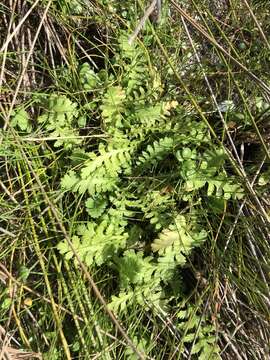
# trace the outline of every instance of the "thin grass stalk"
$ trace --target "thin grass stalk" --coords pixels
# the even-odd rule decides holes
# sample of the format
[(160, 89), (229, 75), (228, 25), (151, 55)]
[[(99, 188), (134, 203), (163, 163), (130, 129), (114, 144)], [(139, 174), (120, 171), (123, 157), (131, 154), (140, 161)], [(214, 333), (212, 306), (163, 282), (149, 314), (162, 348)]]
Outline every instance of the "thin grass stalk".
[[(57, 309), (55, 305), (53, 294), (48, 277), (39, 242), (35, 227), (35, 225), (30, 208), (30, 203), (29, 199), (28, 194), (24, 188), (23, 193), (24, 197), (27, 208), (29, 224), (32, 232), (32, 236), (34, 241), (34, 245), (37, 256), (43, 273), (44, 279), (51, 303), (54, 316), (58, 329), (65, 354), (67, 359), (71, 360), (71, 356), (67, 341), (63, 332), (61, 321), (58, 314)], [(23, 179), (23, 173), (19, 161), (17, 164), (23, 188), (25, 185)], [(25, 169), (29, 181), (31, 178), (28, 169), (27, 165), (25, 164), (26, 168)]]

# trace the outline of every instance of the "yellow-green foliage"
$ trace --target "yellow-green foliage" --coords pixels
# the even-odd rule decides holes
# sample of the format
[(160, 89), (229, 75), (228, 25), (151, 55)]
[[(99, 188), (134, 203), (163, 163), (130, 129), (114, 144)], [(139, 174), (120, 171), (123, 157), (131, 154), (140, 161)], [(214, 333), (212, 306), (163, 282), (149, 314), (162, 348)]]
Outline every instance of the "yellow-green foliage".
[[(88, 64), (83, 64), (79, 69), (79, 88), (84, 90), (87, 102), (81, 105), (79, 100), (69, 99), (66, 95), (52, 94), (46, 99), (38, 102), (43, 106), (37, 121), (43, 134), (51, 137), (55, 147), (60, 148), (70, 157), (81, 152), (82, 158), (76, 161), (75, 166), (65, 164), (66, 173), (61, 180), (61, 188), (67, 196), (74, 197), (80, 204), (81, 220), (70, 229), (74, 248), (81, 259), (88, 266), (111, 268), (118, 278), (118, 285), (111, 297), (109, 306), (116, 312), (126, 312), (132, 304), (149, 308), (155, 305), (167, 310), (172, 299), (176, 301), (184, 295), (181, 285), (181, 271), (193, 249), (202, 245), (209, 236), (204, 228), (204, 219), (200, 211), (202, 200), (213, 198), (233, 201), (243, 195), (241, 187), (232, 176), (228, 176), (224, 168), (226, 156), (221, 148), (211, 143), (211, 137), (205, 124), (189, 113), (185, 113), (185, 107), (178, 103), (177, 99), (165, 97), (163, 93), (164, 85), (155, 69), (149, 72), (148, 59), (144, 50), (136, 44), (129, 46), (126, 35), (120, 34), (118, 48), (114, 60), (114, 72), (105, 75), (104, 71), (97, 72)], [(105, 136), (102, 140), (91, 143), (91, 149), (85, 149), (80, 134), (80, 127), (98, 123)], [(12, 124), (22, 130), (32, 131), (26, 111), (18, 109), (14, 115)], [(200, 334), (199, 341), (193, 349), (203, 359), (203, 353), (216, 352), (214, 341), (209, 338), (201, 345), (205, 338)], [(73, 252), (66, 241), (61, 241), (57, 247), (60, 253), (67, 260), (76, 262)]]

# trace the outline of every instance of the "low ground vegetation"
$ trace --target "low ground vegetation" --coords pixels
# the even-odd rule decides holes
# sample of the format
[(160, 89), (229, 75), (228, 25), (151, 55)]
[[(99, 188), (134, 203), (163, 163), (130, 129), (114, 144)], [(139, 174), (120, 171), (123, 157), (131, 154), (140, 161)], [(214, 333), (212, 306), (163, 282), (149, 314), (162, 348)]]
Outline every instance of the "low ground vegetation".
[(134, 32), (149, 5), (148, 1), (71, 0), (31, 1), (22, 2), (2, 1), (1, 6), (1, 59), (0, 216), (1, 356), (51, 359), (267, 359), (269, 355), (269, 258), (270, 108), (270, 77), (269, 11), (266, 1), (164, 1), (158, 21), (146, 21), (135, 38)]

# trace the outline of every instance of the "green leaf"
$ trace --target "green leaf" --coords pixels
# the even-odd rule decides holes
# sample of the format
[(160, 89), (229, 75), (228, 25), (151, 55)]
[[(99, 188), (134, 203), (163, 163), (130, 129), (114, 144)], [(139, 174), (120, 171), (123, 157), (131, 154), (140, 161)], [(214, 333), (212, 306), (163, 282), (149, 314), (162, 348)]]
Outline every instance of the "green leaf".
[(86, 209), (88, 213), (92, 218), (96, 218), (100, 217), (105, 210), (108, 203), (107, 202), (104, 198), (96, 196), (92, 198), (88, 198), (85, 204), (86, 205)]
[(4, 310), (5, 310), (9, 309), (12, 304), (12, 299), (9, 297), (8, 297), (4, 299), (1, 304), (1, 308)]
[(20, 130), (28, 132), (28, 133), (31, 132), (32, 127), (30, 121), (29, 115), (28, 114), (25, 110), (24, 108), (18, 108), (12, 113), (14, 114), (11, 119), (11, 125), (14, 127), (18, 127)]
[(117, 128), (122, 128), (123, 126), (121, 113), (124, 111), (124, 103), (126, 95), (125, 94), (124, 90), (119, 86), (115, 86), (113, 87), (109, 87), (106, 92), (104, 96), (102, 105), (100, 107), (102, 111), (102, 116), (105, 122), (109, 124), (109, 126), (114, 126)]
[(79, 145), (83, 140), (78, 136), (79, 134), (74, 125), (78, 123), (77, 119), (79, 115), (78, 106), (77, 102), (73, 102), (64, 95), (53, 93), (49, 97), (43, 104), (43, 112), (37, 119), (38, 123), (43, 124), (43, 131), (47, 131), (52, 138), (56, 138), (54, 145), (56, 147), (63, 147), (68, 150), (73, 148), (75, 145)]
[(122, 312), (126, 310), (128, 302), (133, 299), (134, 295), (133, 292), (126, 293), (124, 292), (120, 292), (118, 296), (114, 296), (113, 294), (111, 301), (108, 305), (108, 308), (116, 313)]
[(83, 63), (81, 67), (79, 72), (79, 76), (84, 89), (88, 91), (94, 90), (97, 86), (99, 84), (99, 80), (98, 76), (94, 71), (94, 70), (90, 68), (90, 64), (88, 63)]
[(78, 183), (79, 179), (74, 171), (70, 170), (62, 179), (61, 182), (61, 186), (63, 190), (65, 190), (69, 191), (73, 190), (75, 185)]
[(77, 121), (78, 125), (80, 128), (84, 128), (86, 125), (87, 120), (86, 116), (80, 116)]
[(270, 181), (270, 170), (269, 172), (265, 172), (261, 174), (258, 180), (258, 184), (259, 186), (263, 186), (267, 185)]
[(31, 272), (31, 270), (25, 266), (21, 266), (19, 270), (19, 278), (24, 282), (26, 281), (29, 276)]
[(169, 230), (170, 229), (166, 229), (162, 231), (162, 232), (159, 236), (159, 238), (155, 239), (153, 243), (151, 245), (152, 251), (155, 252), (162, 250), (170, 246), (179, 239), (179, 233), (177, 230), (173, 231)]

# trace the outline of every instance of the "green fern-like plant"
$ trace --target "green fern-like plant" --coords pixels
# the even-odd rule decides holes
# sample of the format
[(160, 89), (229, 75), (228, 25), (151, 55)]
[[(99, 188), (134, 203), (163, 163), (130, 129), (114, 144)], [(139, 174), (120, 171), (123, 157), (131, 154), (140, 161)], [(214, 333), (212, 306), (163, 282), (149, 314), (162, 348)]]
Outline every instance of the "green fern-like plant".
[(43, 129), (48, 133), (51, 138), (56, 140), (54, 144), (55, 147), (60, 147), (64, 146), (65, 149), (72, 149), (76, 145), (80, 145), (82, 141), (79, 136), (79, 132), (76, 128), (76, 122), (78, 125), (79, 114), (78, 107), (77, 103), (73, 102), (64, 95), (51, 94), (48, 99), (44, 104), (44, 109), (42, 114), (37, 119), (38, 123), (43, 125)]
[(19, 107), (14, 110), (13, 111), (11, 117), (11, 126), (18, 128), (18, 129), (27, 133), (30, 133), (32, 129), (32, 124), (31, 124), (29, 115), (25, 109), (23, 108), (25, 107)]
[(192, 227), (192, 223), (188, 224), (186, 218), (182, 215), (178, 215), (175, 220), (168, 228), (164, 229), (160, 232), (158, 236), (153, 242), (151, 246), (153, 252), (157, 252), (159, 256), (158, 259), (159, 263), (164, 265), (165, 272), (166, 270), (166, 265), (171, 266), (168, 264), (174, 264), (174, 266), (183, 266), (186, 261), (186, 256), (190, 254), (193, 248), (200, 246), (206, 240), (207, 236), (205, 230)]
[(141, 210), (143, 213), (143, 218), (148, 220), (155, 228), (158, 231), (163, 228), (166, 228), (172, 221), (173, 217), (175, 213), (176, 203), (172, 193), (166, 193), (168, 187), (164, 187), (161, 191), (153, 190), (155, 191), (150, 191), (145, 194), (144, 200), (141, 205)]
[[(72, 238), (72, 243), (78, 255), (85, 264), (89, 266), (95, 263), (97, 265), (101, 265), (109, 261), (119, 250), (124, 248), (125, 246), (128, 234), (124, 232), (124, 228), (119, 223), (116, 218), (107, 215), (103, 217), (102, 221), (98, 224), (94, 222), (88, 222), (84, 225), (77, 226), (76, 234)], [(62, 255), (64, 255), (67, 260), (74, 257), (74, 253), (66, 241), (64, 241), (58, 244), (58, 249)]]
[[(144, 256), (142, 251), (135, 252), (134, 250), (129, 250), (124, 253), (123, 256), (115, 260), (116, 267), (119, 272), (120, 282), (120, 291), (119, 295), (113, 297), (109, 307), (115, 311), (123, 311), (127, 308), (129, 304), (135, 301), (140, 304), (146, 306), (147, 303), (159, 305), (164, 305), (165, 296), (162, 288), (162, 284), (169, 284), (173, 278), (176, 270), (179, 266), (183, 266), (186, 262), (186, 256), (188, 256), (194, 247), (200, 246), (205, 240), (207, 235), (204, 230), (199, 231), (193, 228), (191, 223), (188, 225), (184, 216), (178, 216), (174, 223), (170, 225), (167, 229), (163, 229), (151, 245), (152, 252), (151, 256)], [(154, 256), (157, 252), (158, 257)]]
[[(225, 169), (227, 157), (222, 148), (211, 143), (211, 135), (205, 123), (199, 120), (195, 114), (189, 112), (175, 99), (163, 94), (164, 85), (154, 67), (149, 71), (149, 59), (144, 50), (138, 43), (129, 44), (127, 35), (121, 33), (117, 42), (112, 75), (96, 73), (87, 65), (81, 66), (80, 73), (82, 86), (91, 99), (88, 107), (84, 104), (84, 109), (89, 117), (95, 115), (95, 121), (100, 121), (100, 128), (106, 133), (106, 139), (92, 144), (91, 152), (84, 150), (82, 159), (69, 168), (61, 181), (62, 190), (80, 199), (82, 220), (72, 231), (72, 241), (76, 252), (87, 266), (101, 266), (106, 265), (106, 269), (112, 269), (118, 280), (118, 285), (111, 295), (109, 307), (118, 314), (126, 314), (133, 304), (153, 312), (153, 308), (161, 308), (166, 312), (170, 312), (170, 301), (177, 301), (184, 296), (181, 279), (181, 270), (186, 264), (193, 250), (203, 245), (209, 235), (204, 228), (204, 217), (199, 210), (202, 198), (221, 199), (225, 202), (242, 197), (241, 186), (233, 176), (228, 176)], [(209, 328), (206, 319), (196, 341), (194, 329), (198, 323), (198, 318), (184, 336), (184, 345), (194, 341), (192, 352), (202, 359), (209, 353), (218, 354), (218, 350), (213, 339), (214, 328)], [(67, 242), (63, 241), (58, 246), (59, 251), (66, 259), (77, 261)], [(179, 322), (179, 330), (183, 330), (188, 321), (188, 316)], [(74, 114), (70, 124), (78, 117), (74, 106)], [(100, 91), (91, 91), (99, 86)], [(53, 121), (47, 118), (48, 123)]]
[(98, 76), (95, 72), (90, 66), (89, 63), (85, 63), (81, 65), (79, 72), (79, 78), (84, 90), (88, 91), (92, 91), (93, 90), (97, 87), (100, 82), (100, 80)]
[(89, 158), (85, 163), (78, 176), (72, 171), (65, 175), (62, 181), (62, 188), (65, 190), (70, 190), (83, 194), (87, 191), (91, 195), (97, 195), (115, 190), (119, 181), (119, 173), (129, 173), (132, 147), (127, 147), (116, 149), (109, 146), (107, 147), (100, 143), (99, 148), (99, 156), (92, 152), (88, 154)]
[(145, 151), (142, 151), (140, 156), (137, 161), (137, 163), (140, 167), (142, 170), (146, 170), (151, 166), (156, 166), (160, 160), (167, 156), (171, 153), (174, 146), (174, 139), (171, 137), (165, 137), (157, 141), (154, 141), (154, 143), (148, 145)]
[(198, 315), (195, 306), (191, 305), (186, 305), (186, 309), (182, 309), (178, 311), (177, 315), (178, 321), (177, 327), (183, 335), (183, 339), (182, 341), (185, 345), (192, 344), (191, 354), (196, 356), (200, 360), (212, 359), (215, 360), (220, 360), (221, 358), (219, 354), (220, 350), (217, 344), (217, 337), (216, 330), (215, 326), (210, 323), (205, 315)]
[(123, 114), (124, 110), (125, 98), (126, 97), (125, 92), (120, 86), (110, 86), (107, 90), (103, 97), (102, 104), (100, 107), (102, 111), (102, 116), (104, 120), (105, 124), (105, 129), (110, 130), (115, 127), (117, 128), (121, 128), (125, 125), (123, 124), (124, 118)]
[(136, 43), (130, 44), (126, 35), (124, 33), (119, 36), (119, 54), (116, 55), (116, 60), (121, 64), (122, 62), (124, 76), (123, 77), (122, 83), (126, 90), (128, 97), (132, 98), (140, 93), (143, 94), (148, 84), (148, 77), (145, 75), (148, 70), (147, 59), (144, 52), (142, 48), (137, 45)]
[(229, 179), (223, 169), (226, 157), (222, 149), (205, 150), (202, 154), (195, 149), (186, 147), (176, 153), (176, 157), (180, 163), (180, 174), (184, 181), (184, 187), (183, 189), (186, 193), (183, 199), (188, 199), (188, 194), (204, 187), (207, 185), (207, 196), (213, 195), (218, 197), (222, 197), (227, 200), (231, 198), (240, 199), (243, 197), (243, 190), (238, 182), (232, 177)]

